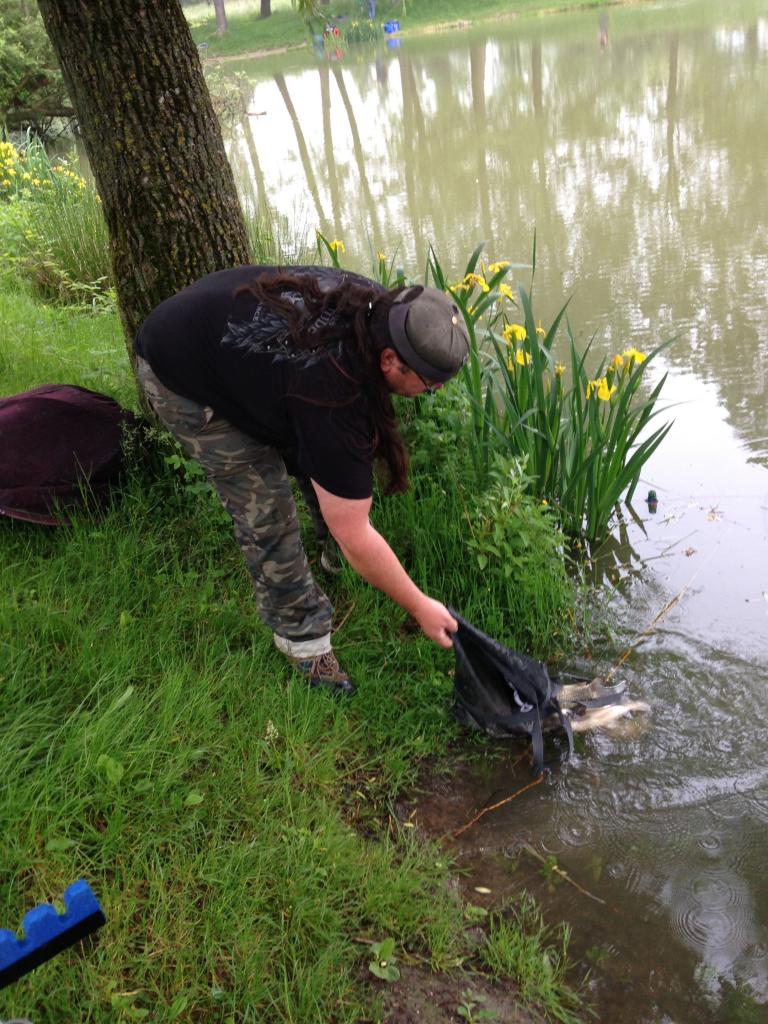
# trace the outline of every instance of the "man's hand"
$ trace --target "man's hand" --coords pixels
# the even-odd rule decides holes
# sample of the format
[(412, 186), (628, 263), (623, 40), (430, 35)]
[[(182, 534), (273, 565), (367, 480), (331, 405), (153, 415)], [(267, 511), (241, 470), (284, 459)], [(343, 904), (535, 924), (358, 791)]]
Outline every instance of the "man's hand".
[(424, 601), (423, 610), (415, 615), (424, 634), (442, 647), (449, 648), (453, 646), (451, 634), (457, 631), (459, 625), (441, 602), (424, 595)]

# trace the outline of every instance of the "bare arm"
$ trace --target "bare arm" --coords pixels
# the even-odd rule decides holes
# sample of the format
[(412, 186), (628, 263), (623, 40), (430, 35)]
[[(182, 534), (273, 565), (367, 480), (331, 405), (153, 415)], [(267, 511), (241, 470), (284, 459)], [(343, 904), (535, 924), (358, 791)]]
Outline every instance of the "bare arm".
[(456, 631), (458, 624), (443, 605), (422, 592), (411, 579), (386, 541), (372, 526), (369, 519), (371, 499), (347, 499), (331, 494), (313, 480), (313, 484), (325, 522), (349, 563), (365, 580), (388, 596), (416, 619), (426, 636), (443, 647), (452, 647), (451, 633)]

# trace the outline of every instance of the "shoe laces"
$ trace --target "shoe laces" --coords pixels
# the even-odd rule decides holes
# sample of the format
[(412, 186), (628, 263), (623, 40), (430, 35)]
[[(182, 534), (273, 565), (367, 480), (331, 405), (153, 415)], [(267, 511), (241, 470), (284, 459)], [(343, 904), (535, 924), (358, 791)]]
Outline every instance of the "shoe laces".
[(314, 676), (316, 674), (321, 677), (333, 675), (341, 671), (337, 658), (332, 650), (317, 656), (312, 662), (311, 671)]

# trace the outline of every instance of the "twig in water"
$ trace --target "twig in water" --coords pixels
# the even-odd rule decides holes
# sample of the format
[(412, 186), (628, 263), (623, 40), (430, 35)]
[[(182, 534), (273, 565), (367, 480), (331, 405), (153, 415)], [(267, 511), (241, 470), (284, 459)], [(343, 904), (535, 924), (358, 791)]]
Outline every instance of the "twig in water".
[(707, 562), (703, 562), (682, 589), (660, 610), (651, 622), (635, 639), (605, 676), (604, 681), (607, 684), (621, 665), (625, 662), (632, 652), (645, 637), (649, 636), (659, 622), (681, 599), (685, 593), (691, 586)]
[(522, 844), (520, 848), (532, 856), (574, 887), (577, 891), (603, 905), (606, 905), (606, 901), (585, 889), (573, 880), (567, 873), (544, 857), (540, 854), (532, 847), (527, 844)]
[(480, 811), (473, 819), (451, 834), (450, 838), (455, 839), (470, 828), (486, 814), (505, 805), (518, 797), (528, 790), (539, 784), (543, 781), (543, 774), (536, 779), (509, 796)]

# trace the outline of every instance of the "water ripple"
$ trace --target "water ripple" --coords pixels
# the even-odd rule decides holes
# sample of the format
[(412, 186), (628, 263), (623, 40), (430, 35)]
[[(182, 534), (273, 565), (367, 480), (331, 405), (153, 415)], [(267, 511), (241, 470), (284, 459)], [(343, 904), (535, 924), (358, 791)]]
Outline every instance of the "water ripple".
[(681, 877), (680, 872), (670, 879), (663, 896), (669, 904), (673, 928), (685, 942), (712, 963), (723, 962), (732, 963), (753, 938), (751, 925), (752, 905), (746, 883), (727, 868), (713, 868), (698, 872), (694, 877)]

